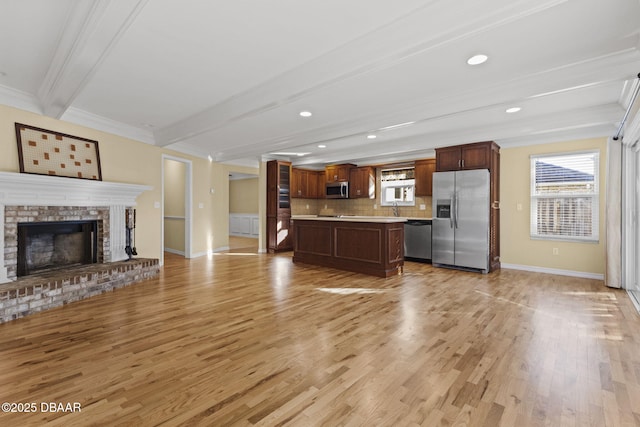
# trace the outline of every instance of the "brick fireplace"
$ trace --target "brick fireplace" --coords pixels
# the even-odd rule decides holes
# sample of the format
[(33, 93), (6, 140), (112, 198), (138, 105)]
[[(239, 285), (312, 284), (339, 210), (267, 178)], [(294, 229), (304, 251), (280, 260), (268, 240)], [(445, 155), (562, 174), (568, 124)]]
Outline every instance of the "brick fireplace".
[[(152, 278), (159, 274), (159, 263), (157, 259), (137, 258), (129, 260), (125, 250), (126, 243), (125, 210), (135, 205), (137, 196), (152, 187), (141, 185), (13, 173), (0, 172), (0, 224), (4, 225), (0, 237), (0, 319), (0, 323), (14, 320)], [(24, 249), (24, 245), (36, 245), (30, 249)]]
[(97, 236), (96, 263), (107, 263), (128, 259), (125, 250), (125, 209), (136, 205), (137, 196), (152, 187), (142, 185), (89, 180), (5, 172), (0, 172), (0, 221), (4, 231), (0, 236), (0, 276), (0, 284), (15, 281), (18, 276), (18, 225), (25, 223), (35, 223), (39, 224), (74, 221), (95, 221)]

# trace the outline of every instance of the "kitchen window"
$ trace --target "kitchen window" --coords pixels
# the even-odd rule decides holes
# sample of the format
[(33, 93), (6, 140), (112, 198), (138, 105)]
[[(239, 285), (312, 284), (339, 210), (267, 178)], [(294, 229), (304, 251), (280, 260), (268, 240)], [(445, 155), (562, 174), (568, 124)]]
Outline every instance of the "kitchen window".
[(578, 152), (573, 153), (531, 156), (531, 237), (538, 239), (597, 242), (599, 238), (599, 152)]
[(381, 171), (381, 206), (393, 206), (394, 204), (400, 206), (415, 206), (415, 178), (414, 167), (409, 168), (387, 169)]

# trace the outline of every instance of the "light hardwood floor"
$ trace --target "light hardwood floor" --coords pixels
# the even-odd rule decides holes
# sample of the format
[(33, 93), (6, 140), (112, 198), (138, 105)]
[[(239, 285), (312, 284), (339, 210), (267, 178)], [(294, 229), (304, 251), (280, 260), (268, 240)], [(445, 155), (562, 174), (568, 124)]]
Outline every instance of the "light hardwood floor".
[[(166, 264), (158, 278), (0, 326), (0, 402), (37, 403), (36, 413), (0, 413), (1, 426), (49, 425), (54, 426), (117, 425), (151, 426), (158, 425), (418, 426), (459, 425), (486, 426), (640, 426), (640, 317), (623, 291), (607, 289), (600, 281), (505, 270), (486, 275), (441, 269), (408, 262), (403, 275), (385, 279), (317, 267), (291, 264), (291, 254), (257, 254), (254, 247), (241, 245), (230, 252), (189, 260), (166, 253)], [(80, 402), (80, 413), (40, 413), (40, 402)]]

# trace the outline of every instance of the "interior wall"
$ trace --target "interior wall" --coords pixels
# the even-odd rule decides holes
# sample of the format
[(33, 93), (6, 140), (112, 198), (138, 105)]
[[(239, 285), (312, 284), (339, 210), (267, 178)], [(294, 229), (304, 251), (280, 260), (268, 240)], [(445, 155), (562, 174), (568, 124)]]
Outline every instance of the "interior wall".
[(259, 206), (258, 200), (259, 194), (258, 187), (259, 183), (258, 177), (255, 178), (239, 179), (229, 181), (229, 213), (258, 214)]
[[(103, 180), (107, 181), (140, 184), (152, 186), (152, 190), (142, 193), (137, 200), (137, 211), (136, 246), (139, 257), (157, 258), (162, 259), (161, 235), (162, 227), (161, 208), (162, 192), (162, 153), (192, 161), (193, 187), (193, 227), (192, 248), (194, 257), (228, 244), (228, 197), (223, 204), (220, 193), (213, 194), (209, 192), (211, 188), (221, 189), (228, 188), (228, 176), (229, 166), (157, 147), (117, 135), (70, 123), (0, 104), (0, 171), (19, 172), (17, 145), (14, 124), (16, 122), (98, 141)], [(246, 173), (257, 173), (257, 169), (245, 168)], [(74, 178), (58, 178), (63, 186), (66, 179)], [(223, 190), (222, 197), (228, 192)]]
[[(548, 144), (510, 148), (501, 148), (500, 191), (501, 195), (500, 212), (501, 228), (500, 232), (501, 258), (502, 263), (521, 266), (536, 267), (602, 275), (605, 273), (605, 198), (606, 178), (605, 174), (606, 164), (606, 138), (598, 138)], [(531, 179), (530, 162), (530, 155), (558, 153), (588, 150), (600, 150), (599, 243), (586, 243), (531, 239), (530, 234)], [(558, 255), (553, 255), (553, 248), (558, 248)]]
[(186, 163), (169, 159), (164, 159), (164, 244), (165, 250), (184, 255), (185, 251), (185, 207)]

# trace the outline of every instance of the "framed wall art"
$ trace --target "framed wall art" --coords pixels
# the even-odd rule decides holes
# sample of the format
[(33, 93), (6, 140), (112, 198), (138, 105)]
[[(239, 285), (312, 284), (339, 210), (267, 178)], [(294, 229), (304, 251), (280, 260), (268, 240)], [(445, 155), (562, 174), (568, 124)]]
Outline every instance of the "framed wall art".
[(69, 177), (93, 180), (102, 180), (98, 145), (98, 141), (91, 140), (34, 127), (19, 123), (15, 123), (18, 148), (20, 172), (24, 173)]

